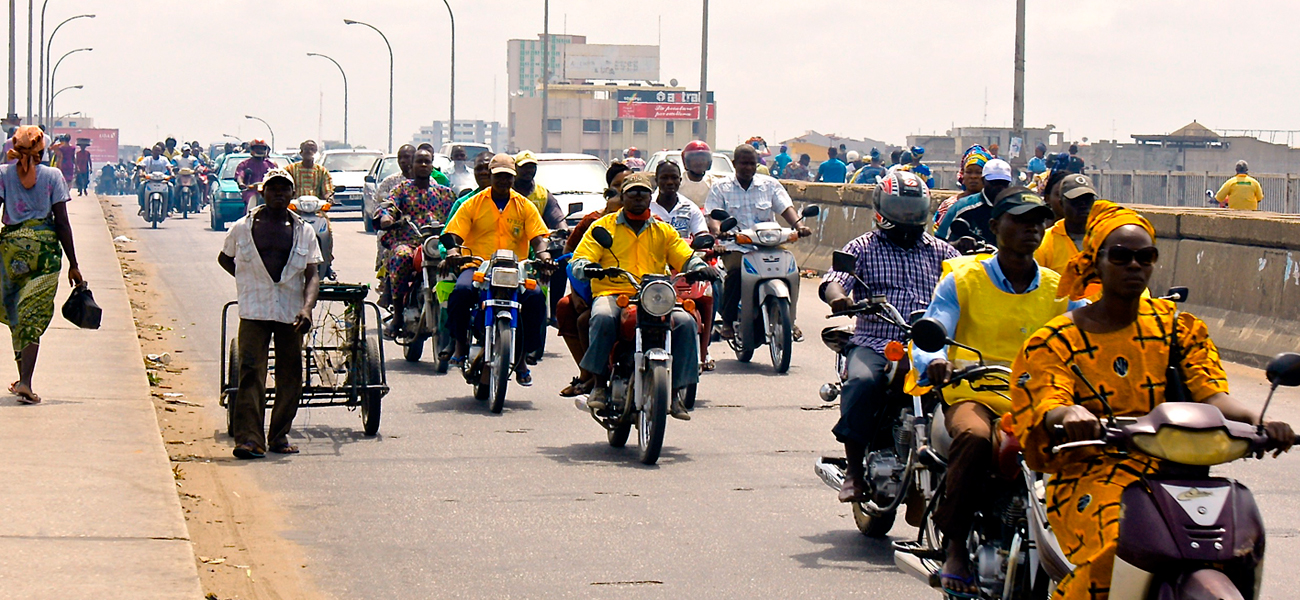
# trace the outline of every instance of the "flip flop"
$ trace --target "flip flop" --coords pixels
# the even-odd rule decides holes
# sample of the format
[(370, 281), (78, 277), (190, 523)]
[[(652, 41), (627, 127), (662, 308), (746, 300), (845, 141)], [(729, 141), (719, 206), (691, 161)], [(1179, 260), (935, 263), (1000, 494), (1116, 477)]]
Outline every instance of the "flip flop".
[(251, 444), (241, 444), (235, 447), (232, 454), (239, 459), (250, 459), (265, 458), (265, 453), (263, 452), (254, 445), (250, 443)]
[(8, 386), (8, 391), (12, 394), (17, 395), (18, 393), (15, 389), (19, 382), (20, 381), (15, 381)]
[(976, 584), (976, 577), (972, 575), (965, 577), (944, 573), (940, 573), (941, 588), (943, 592), (953, 598), (972, 599), (976, 599), (980, 598), (979, 594), (955, 590), (945, 582), (951, 581), (959, 583), (965, 586), (979, 587)]
[(17, 400), (20, 404), (29, 405), (39, 404), (41, 400), (40, 396), (33, 391), (29, 391), (25, 393), (17, 390), (18, 381), (11, 386), (11, 392), (18, 396)]
[(269, 447), (269, 451), (278, 454), (295, 454), (299, 453), (299, 449), (297, 447), (286, 442), (281, 444), (275, 444)]

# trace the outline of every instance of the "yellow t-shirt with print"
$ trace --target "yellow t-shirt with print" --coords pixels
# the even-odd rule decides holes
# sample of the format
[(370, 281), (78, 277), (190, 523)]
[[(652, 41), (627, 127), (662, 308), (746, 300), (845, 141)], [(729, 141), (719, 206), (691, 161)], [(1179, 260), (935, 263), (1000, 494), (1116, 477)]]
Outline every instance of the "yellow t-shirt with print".
[(521, 259), (528, 257), (530, 241), (535, 237), (547, 235), (549, 231), (536, 208), (523, 196), (511, 189), (510, 199), (503, 209), (498, 209), (492, 198), (492, 188), (487, 188), (465, 201), (444, 230), (460, 237), (472, 256), (489, 259), (497, 249), (510, 249)]

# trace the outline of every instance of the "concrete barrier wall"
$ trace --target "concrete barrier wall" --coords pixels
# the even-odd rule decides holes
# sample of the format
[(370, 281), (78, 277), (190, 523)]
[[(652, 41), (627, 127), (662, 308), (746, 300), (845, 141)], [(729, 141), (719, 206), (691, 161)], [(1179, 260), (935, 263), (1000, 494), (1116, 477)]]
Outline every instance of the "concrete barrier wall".
[[(1258, 212), (1248, 213), (1210, 209), (1131, 205), (1150, 219), (1157, 230), (1161, 257), (1150, 286), (1157, 294), (1174, 285), (1189, 286), (1192, 294), (1183, 309), (1204, 319), (1226, 359), (1259, 365), (1281, 351), (1300, 351), (1300, 216)], [(869, 186), (783, 182), (799, 208), (809, 203), (820, 206), (823, 214), (811, 224), (814, 236), (794, 246), (802, 269), (828, 270), (832, 252), (875, 226)], [(952, 193), (936, 190), (936, 203)]]

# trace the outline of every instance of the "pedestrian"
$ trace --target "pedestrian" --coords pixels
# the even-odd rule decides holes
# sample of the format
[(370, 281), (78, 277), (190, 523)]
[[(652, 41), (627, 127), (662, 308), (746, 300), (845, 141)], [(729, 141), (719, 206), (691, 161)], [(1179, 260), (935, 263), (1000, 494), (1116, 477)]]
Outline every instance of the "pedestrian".
[(818, 169), (815, 181), (826, 183), (844, 183), (847, 175), (847, 168), (844, 162), (838, 159), (838, 150), (834, 147), (827, 148), (828, 159), (820, 163)]
[(1077, 144), (1071, 144), (1069, 147), (1068, 161), (1067, 170), (1072, 173), (1081, 174), (1084, 170), (1085, 164), (1082, 158), (1078, 156), (1079, 149)]
[[(279, 168), (268, 171), (259, 185), (264, 202), (233, 224), (225, 239), (218, 262), (236, 281), (240, 322), (237, 340), (238, 387), (234, 400), (231, 428), (235, 444), (233, 455), (241, 459), (262, 458), (267, 450), (282, 454), (294, 454), (299, 450), (287, 440), (300, 400), (303, 381), (302, 354), (303, 335), (309, 331), (319, 290), (320, 277), (317, 268), (322, 259), (317, 237), (311, 225), (288, 209), (295, 183), (288, 171)], [(276, 350), (275, 381), (276, 392), (269, 432), (264, 428), (269, 345), (273, 338)]]
[(785, 170), (782, 179), (807, 182), (810, 178), (811, 174), (810, 169), (810, 155), (805, 153), (800, 155), (798, 162), (791, 163)]
[(783, 173), (786, 166), (793, 162), (793, 158), (789, 155), (787, 146), (783, 144), (780, 148), (780, 153), (773, 159), (775, 164), (771, 169), (771, 175), (779, 179), (783, 178)]
[(1048, 167), (1045, 159), (1046, 145), (1040, 142), (1036, 145), (1034, 157), (1029, 160), (1027, 166), (1027, 170), (1031, 175), (1036, 176), (1047, 171)]
[(1244, 160), (1239, 160), (1235, 166), (1236, 175), (1224, 182), (1215, 196), (1220, 208), (1227, 208), (1235, 210), (1259, 210), (1259, 204), (1263, 199), (1263, 191), (1260, 183), (1248, 174), (1248, 163)]
[(36, 404), (42, 400), (33, 390), (32, 381), (42, 335), (51, 323), (63, 254), (67, 254), (69, 265), (68, 279), (73, 286), (84, 286), (75, 253), (72, 234), (65, 203), (70, 200), (66, 182), (58, 170), (40, 164), (44, 147), (44, 137), (39, 127), (23, 126), (13, 136), (13, 145), (5, 157), (18, 162), (0, 172), (0, 200), (3, 204), (3, 227), (0, 231), (0, 294), (4, 308), (0, 321), (9, 327), (20, 378), (8, 387), (21, 404)]
[(913, 146), (910, 150), (913, 159), (907, 164), (911, 165), (911, 171), (915, 173), (926, 183), (927, 187), (933, 188), (935, 183), (930, 167), (921, 163), (922, 159), (925, 153), (925, 147)]
[(75, 162), (76, 148), (71, 144), (71, 134), (64, 134), (61, 136), (62, 142), (59, 146), (59, 168), (65, 179), (66, 184), (71, 185), (75, 177)]
[(91, 155), (86, 147), (90, 144), (89, 139), (82, 139), (78, 141), (78, 148), (75, 154), (74, 162), (75, 164), (75, 178), (78, 195), (82, 196), (86, 195), (90, 177), (91, 169)]

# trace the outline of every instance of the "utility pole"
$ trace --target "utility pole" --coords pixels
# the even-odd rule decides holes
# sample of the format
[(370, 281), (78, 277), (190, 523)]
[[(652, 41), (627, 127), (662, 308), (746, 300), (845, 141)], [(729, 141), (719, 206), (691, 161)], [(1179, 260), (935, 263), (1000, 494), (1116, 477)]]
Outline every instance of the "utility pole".
[(33, 120), (33, 56), (32, 56), (34, 41), (33, 35), (34, 15), (34, 0), (29, 0), (28, 29), (27, 58), (27, 93), (26, 116), (28, 120)]
[(709, 0), (703, 0), (702, 36), (701, 55), (701, 78), (699, 91), (700, 95), (698, 139), (707, 142), (708, 115), (707, 110), (708, 105), (707, 100), (707, 73), (708, 35), (709, 29), (708, 22)]
[(1016, 32), (1014, 56), (1014, 80), (1013, 103), (1012, 137), (1019, 137), (1021, 141), (1019, 154), (1011, 160), (1016, 166), (1025, 165), (1026, 161), (1024, 157), (1028, 154), (1024, 120), (1025, 33), (1026, 26), (1025, 22), (1026, 0), (1016, 0)]
[(549, 151), (548, 144), (549, 100), (548, 96), (549, 88), (550, 47), (549, 28), (549, 0), (544, 0), (543, 55), (542, 107), (541, 140), (541, 147), (537, 151), (544, 152)]
[(17, 0), (10, 0), (9, 5), (9, 66), (8, 77), (8, 104), (7, 119), (12, 122), (16, 119), (16, 8)]

